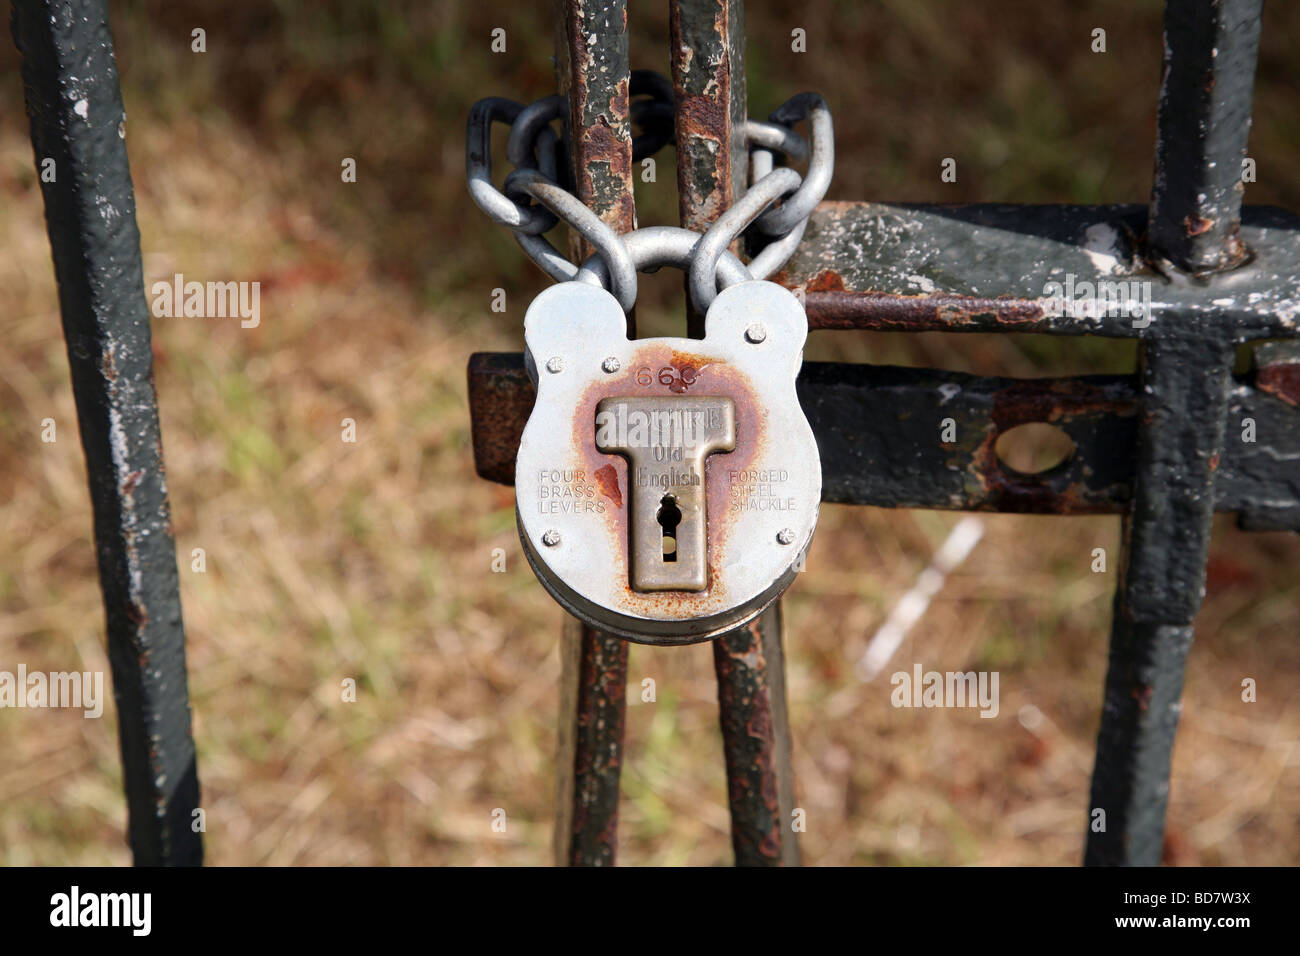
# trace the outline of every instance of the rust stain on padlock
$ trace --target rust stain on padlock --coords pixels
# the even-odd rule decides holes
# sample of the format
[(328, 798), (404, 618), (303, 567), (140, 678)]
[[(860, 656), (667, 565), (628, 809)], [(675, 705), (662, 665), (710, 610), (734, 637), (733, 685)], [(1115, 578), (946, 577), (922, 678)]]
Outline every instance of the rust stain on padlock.
[[(693, 613), (726, 605), (726, 588), (717, 560), (727, 542), (730, 482), (724, 479), (727, 471), (746, 471), (767, 447), (768, 440), (763, 422), (766, 412), (748, 375), (729, 363), (655, 342), (638, 348), (622, 372), (592, 381), (576, 404), (569, 424), (574, 434), (572, 468), (590, 475), (611, 505), (596, 525), (608, 534), (620, 561), (609, 570), (628, 605), (648, 616), (676, 616), (689, 608)], [(683, 394), (717, 395), (731, 398), (735, 408), (736, 451), (710, 455), (705, 461), (708, 586), (704, 591), (638, 592), (631, 587), (629, 572), (629, 532), (627, 508), (628, 466), (623, 456), (602, 454), (595, 446), (595, 408), (603, 398)], [(660, 372), (670, 371), (661, 382)]]
[(602, 494), (612, 502), (614, 507), (622, 509), (623, 505), (623, 498), (620, 487), (618, 473), (613, 466), (607, 464), (597, 469), (594, 473), (596, 484)]

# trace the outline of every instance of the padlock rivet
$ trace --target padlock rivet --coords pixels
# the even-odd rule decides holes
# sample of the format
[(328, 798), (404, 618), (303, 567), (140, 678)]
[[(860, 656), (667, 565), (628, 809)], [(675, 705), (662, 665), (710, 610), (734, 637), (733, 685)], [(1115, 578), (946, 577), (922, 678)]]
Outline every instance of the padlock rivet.
[(564, 360), (559, 356), (554, 356), (547, 360), (546, 366), (547, 370), (552, 373), (558, 373), (562, 371), (564, 367)]
[(795, 539), (795, 533), (793, 529), (787, 528), (783, 528), (777, 534), (777, 541), (782, 545), (789, 545), (793, 543)]
[(561, 539), (560, 533), (556, 530), (552, 529), (546, 531), (542, 536), (542, 543), (548, 547), (555, 547), (560, 543)]
[(621, 362), (616, 358), (611, 356), (606, 358), (602, 363), (602, 369), (607, 373), (613, 374), (621, 369)]
[(766, 328), (761, 324), (757, 323), (753, 323), (745, 330), (745, 339), (752, 344), (759, 344), (766, 340)]

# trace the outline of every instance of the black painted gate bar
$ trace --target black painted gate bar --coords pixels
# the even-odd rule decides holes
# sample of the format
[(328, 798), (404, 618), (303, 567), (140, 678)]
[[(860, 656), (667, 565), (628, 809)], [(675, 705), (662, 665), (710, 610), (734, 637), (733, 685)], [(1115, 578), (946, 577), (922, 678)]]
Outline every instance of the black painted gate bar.
[(1167, 0), (1165, 15), (1165, 57), (1159, 96), (1157, 151), (1150, 223), (1150, 241), (1153, 251), (1164, 254), (1179, 268), (1190, 272), (1217, 271), (1239, 264), (1248, 254), (1237, 233), (1243, 189), (1242, 167), (1251, 121), (1252, 97), (1264, 0)]
[(129, 821), (129, 840), (137, 865), (196, 865), (202, 862), (202, 839), (194, 826), (199, 790), (190, 720), (183, 626), (153, 374), (149, 315), (145, 298), (134, 197), (125, 145), (125, 117), (104, 0), (84, 0), (75, 4), (50, 0), (13, 0), (12, 31), (22, 58), (22, 72), (38, 175), (45, 160), (54, 160), (54, 181), (41, 180), (81, 438), (88, 470), (100, 580), (105, 602), (108, 652), (117, 711)]
[[(1014, 379), (928, 369), (847, 363), (806, 362), (796, 388), (823, 457), (822, 501), (880, 507), (1055, 515), (1122, 514), (1128, 511), (1138, 468), (1135, 456), (1140, 401), (1134, 376), (1094, 375), (1059, 378)], [(1253, 418), (1259, 438), (1253, 443), (1225, 440), (1215, 473), (1214, 511), (1236, 515), (1244, 530), (1300, 530), (1300, 357), (1284, 350), (1290, 343), (1271, 343), (1258, 349), (1279, 352), (1231, 381), (1224, 429)], [(477, 353), (470, 360), (468, 379), (471, 406), (494, 425), (475, 434), (475, 465), (480, 478), (508, 485), (514, 482), (513, 453), (536, 395), (519, 353)], [(1074, 441), (1073, 455), (1045, 473), (1026, 475), (1007, 468), (994, 452), (998, 437), (1016, 425), (1049, 421)], [(959, 440), (944, 446), (917, 432), (916, 421), (937, 421), (952, 416)]]
[[(1156, 865), (1161, 861), (1172, 751), (1180, 711), (1184, 667), (1193, 637), (1193, 623), (1204, 596), (1217, 464), (1222, 458), (1234, 348), (1227, 329), (1193, 321), (1171, 309), (1154, 326), (1156, 334), (1142, 343), (1139, 364), (1142, 409), (1137, 438), (1138, 479), (1123, 527), (1122, 577), (1115, 597), (1109, 661), (1091, 792), (1091, 813), (1104, 812), (1104, 826), (1090, 825), (1085, 860), (1089, 864)], [(1149, 231), (1150, 254), (1169, 254), (1177, 268), (1199, 272), (1226, 270), (1247, 258), (1239, 227), (1246, 151), (1263, 0), (1167, 0), (1156, 162)]]

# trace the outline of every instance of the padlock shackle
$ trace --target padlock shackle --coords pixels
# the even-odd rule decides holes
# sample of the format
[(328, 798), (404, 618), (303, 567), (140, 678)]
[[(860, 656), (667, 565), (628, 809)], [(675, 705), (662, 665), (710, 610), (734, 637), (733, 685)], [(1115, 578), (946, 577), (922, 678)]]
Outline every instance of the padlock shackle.
[[(621, 236), (622, 243), (637, 272), (651, 272), (663, 266), (672, 266), (687, 272), (693, 264), (698, 243), (702, 238), (702, 234), (680, 227), (654, 226), (639, 229)], [(749, 268), (730, 251), (724, 251), (717, 261), (715, 274), (718, 290), (751, 280), (753, 276)], [(573, 279), (610, 290), (609, 272), (603, 256), (598, 252), (587, 257)], [(631, 305), (624, 307), (630, 311)]]
[[(803, 179), (796, 171), (782, 166), (769, 172), (711, 224), (700, 243), (691, 264), (688, 275), (688, 288), (695, 307), (705, 313), (717, 294), (715, 273), (717, 264), (723, 254), (748, 226), (775, 201), (798, 190)], [(793, 244), (785, 250), (787, 255), (793, 252)], [(764, 276), (770, 273), (770, 267), (765, 264)]]

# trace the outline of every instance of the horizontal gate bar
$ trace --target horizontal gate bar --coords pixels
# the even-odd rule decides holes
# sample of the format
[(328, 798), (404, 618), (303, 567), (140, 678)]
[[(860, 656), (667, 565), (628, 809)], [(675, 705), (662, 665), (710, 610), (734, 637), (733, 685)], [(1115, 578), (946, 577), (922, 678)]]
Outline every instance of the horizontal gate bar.
[[(807, 362), (799, 378), (798, 393), (821, 449), (824, 501), (878, 506), (1050, 514), (1119, 513), (1127, 508), (1134, 482), (1138, 397), (1133, 376), (1087, 376), (1057, 379), (1010, 379), (927, 369)], [(1217, 463), (1215, 510), (1239, 514), (1242, 526), (1254, 530), (1300, 530), (1300, 385), (1278, 373), (1296, 370), (1292, 352), (1280, 349), (1261, 360), (1254, 372), (1231, 382), (1224, 458)], [(477, 353), (469, 359), (468, 384), (476, 468), (481, 477), (504, 484), (513, 484), (515, 452), (536, 393), (518, 353)], [(1047, 422), (1062, 429), (1075, 443), (1075, 453), (1060, 465), (1040, 475), (1021, 475), (1002, 464), (993, 449), (999, 435), (1012, 427), (1031, 422)], [(953, 419), (956, 441), (946, 444), (939, 439), (946, 418)]]
[[(1300, 216), (1274, 207), (1245, 207), (1240, 234), (1250, 252), (1247, 264), (1207, 280), (1156, 272), (1139, 255), (1148, 211), (1143, 205), (942, 205), (835, 202), (821, 204), (811, 217), (806, 237), (776, 281), (803, 292), (811, 329), (864, 329), (884, 331), (1022, 332), (1138, 338), (1161, 334), (1216, 335), (1219, 326), (1231, 326), (1233, 341), (1300, 336)], [(1108, 313), (1097, 318), (1084, 314), (1092, 303)], [(1152, 314), (1130, 314), (1148, 298)]]

